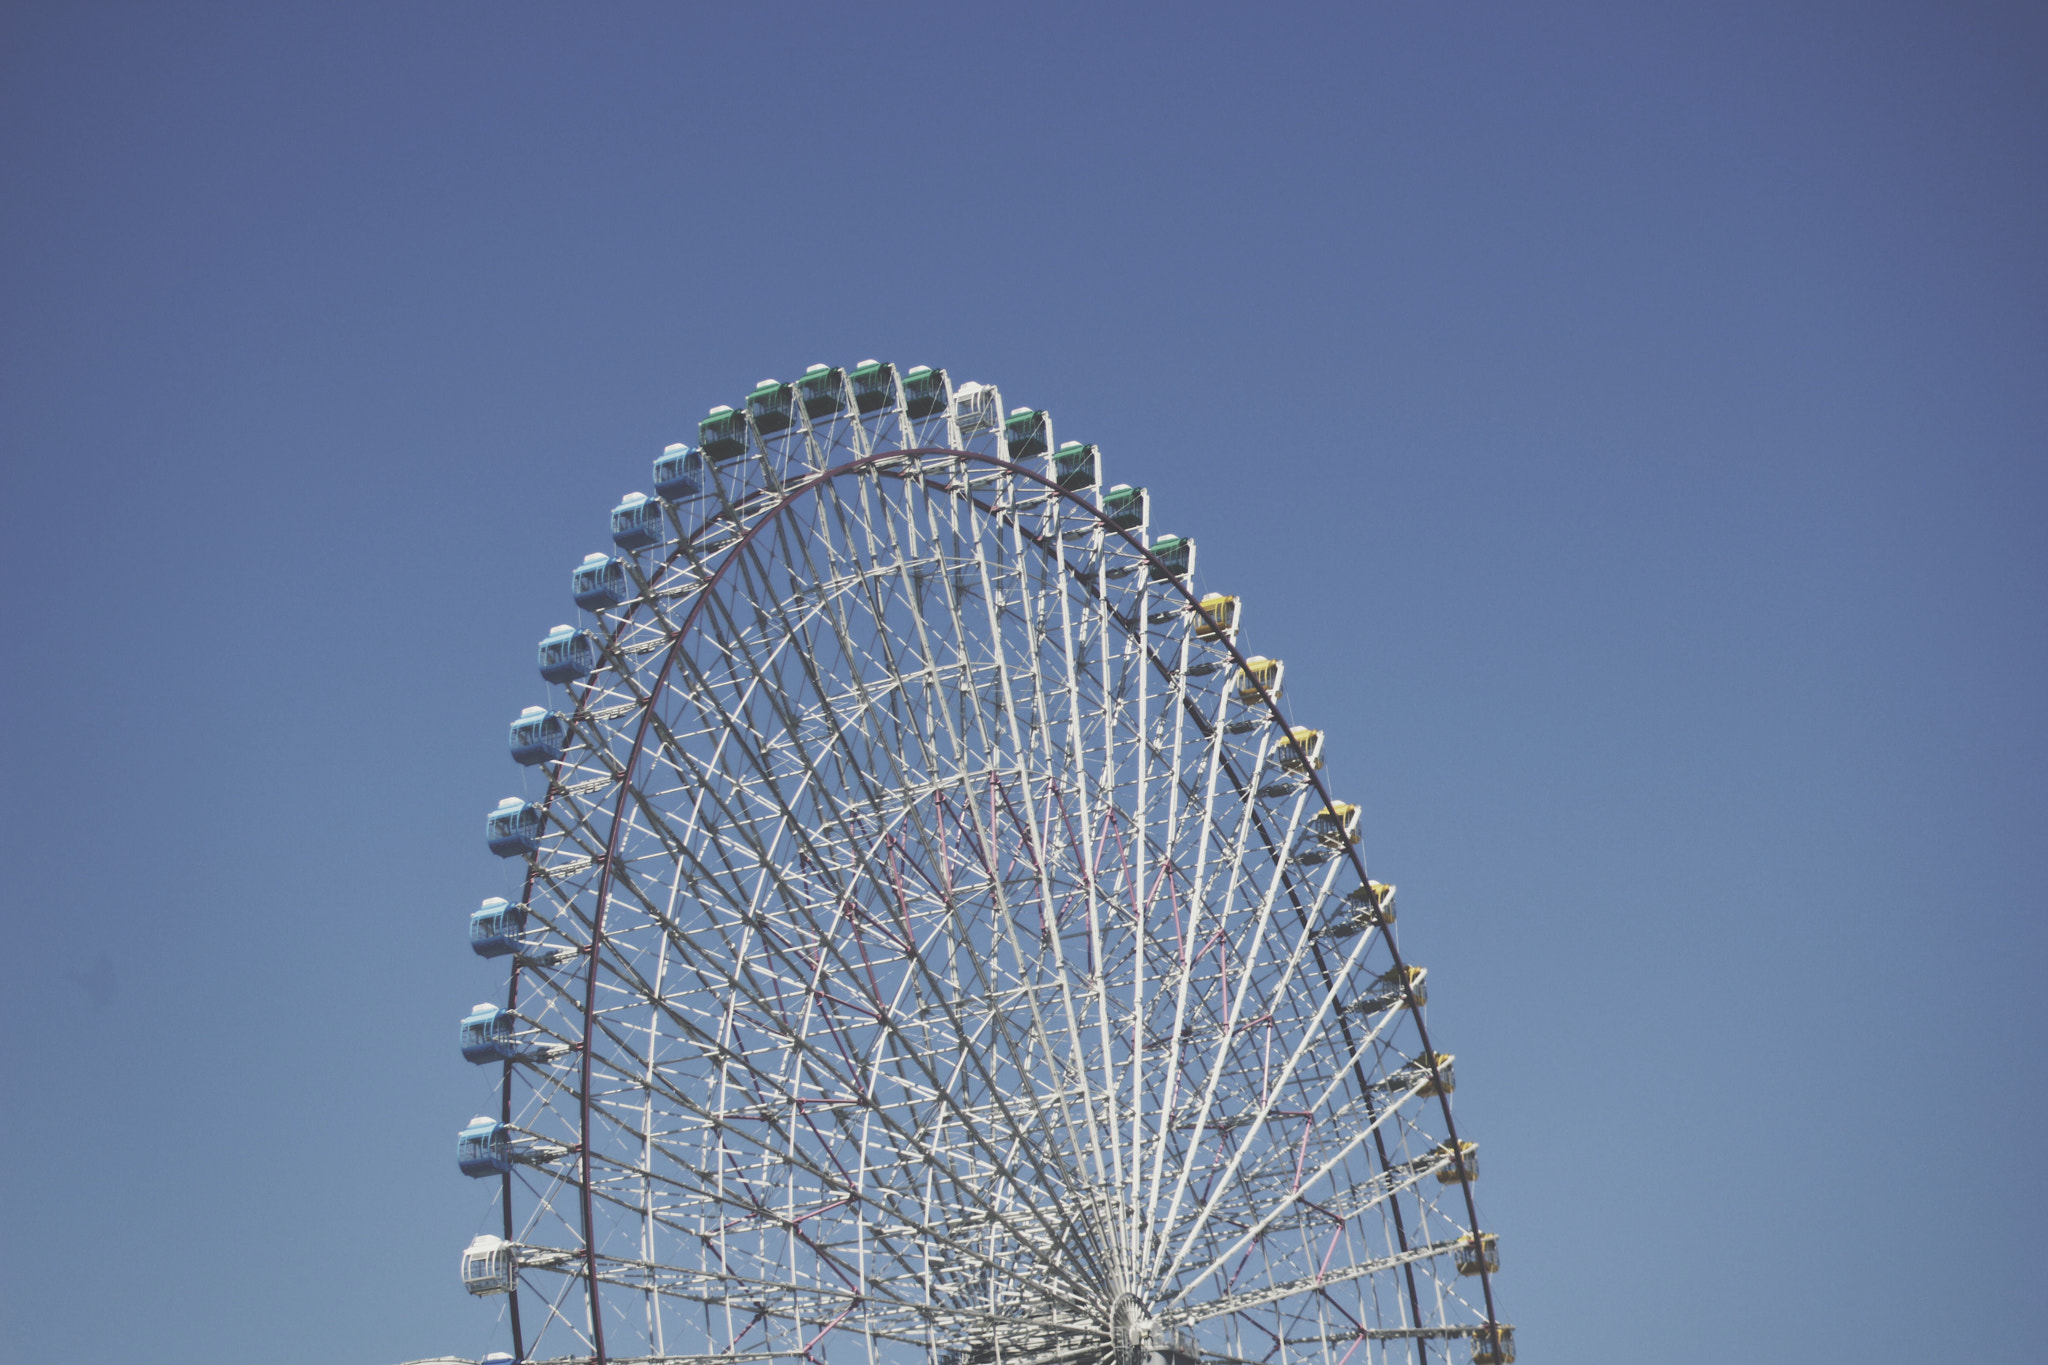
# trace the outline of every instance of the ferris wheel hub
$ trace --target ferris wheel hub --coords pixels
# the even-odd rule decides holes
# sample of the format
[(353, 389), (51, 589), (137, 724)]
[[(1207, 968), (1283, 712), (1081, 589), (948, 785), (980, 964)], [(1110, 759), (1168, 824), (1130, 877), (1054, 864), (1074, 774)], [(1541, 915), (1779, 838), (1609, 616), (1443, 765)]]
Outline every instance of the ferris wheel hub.
[(1115, 1365), (1142, 1365), (1142, 1356), (1155, 1321), (1133, 1295), (1126, 1292), (1118, 1295), (1110, 1310), (1110, 1332)]

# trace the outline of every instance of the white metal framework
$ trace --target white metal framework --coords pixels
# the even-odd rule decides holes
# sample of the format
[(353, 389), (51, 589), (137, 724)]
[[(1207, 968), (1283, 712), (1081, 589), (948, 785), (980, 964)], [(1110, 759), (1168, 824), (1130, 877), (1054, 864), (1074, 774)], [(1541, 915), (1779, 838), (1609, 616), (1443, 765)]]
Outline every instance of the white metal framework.
[(597, 666), (558, 690), (563, 734), (536, 809), (503, 1017), (482, 1026), (504, 1078), (499, 1123), (464, 1131), (501, 1177), (503, 1230), (464, 1259), (471, 1290), (499, 1293), (518, 1359), (759, 1361), (799, 1356), (833, 1365), (1159, 1365), (1512, 1359), (1512, 1337), (1492, 1311), (1493, 1237), (1479, 1233), (1471, 1193), (1477, 1158), (1452, 1127), (1450, 1059), (1429, 1046), (1421, 975), (1397, 954), (1391, 889), (1366, 881), (1352, 812), (1326, 784), (1319, 735), (1283, 717), (1277, 670), (1238, 651), (1236, 601), (1202, 595), (1144, 527), (1145, 498), (1102, 489), (1092, 449), (1056, 447), (1044, 412), (1005, 416), (995, 389), (871, 364), (756, 391), (750, 409), (712, 419), (684, 490), (629, 520), (622, 601), (584, 616)]

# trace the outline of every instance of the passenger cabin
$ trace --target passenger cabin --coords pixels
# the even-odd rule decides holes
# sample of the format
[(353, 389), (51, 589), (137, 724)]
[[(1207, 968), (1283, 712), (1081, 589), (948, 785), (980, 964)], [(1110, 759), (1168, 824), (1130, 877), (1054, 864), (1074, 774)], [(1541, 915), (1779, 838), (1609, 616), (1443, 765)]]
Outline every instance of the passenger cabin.
[(1365, 885), (1354, 889), (1346, 895), (1347, 902), (1369, 914), (1376, 914), (1376, 922), (1390, 924), (1396, 920), (1395, 906), (1396, 885), (1369, 880)]
[[(1370, 882), (1346, 894), (1338, 912), (1316, 933), (1320, 937), (1346, 938), (1372, 927), (1392, 923), (1394, 919), (1394, 887), (1390, 884)], [(1375, 892), (1379, 893), (1377, 909), (1375, 905)]]
[(1011, 411), (1004, 424), (1005, 447), (1011, 460), (1020, 460), (1031, 456), (1044, 454), (1050, 447), (1052, 430), (1048, 411), (1018, 408)]
[(1459, 1239), (1453, 1250), (1454, 1264), (1459, 1274), (1468, 1276), (1481, 1274), (1482, 1268), (1488, 1275), (1499, 1272), (1500, 1264), (1496, 1234), (1482, 1233), (1476, 1237), (1469, 1233)]
[(509, 1138), (509, 1128), (498, 1120), (484, 1116), (476, 1116), (458, 1134), (458, 1165), (462, 1174), (472, 1177), (484, 1177), (509, 1173), (511, 1166)]
[(516, 1273), (515, 1245), (498, 1237), (486, 1234), (475, 1237), (462, 1254), (459, 1268), (464, 1288), (471, 1294), (481, 1296), (508, 1293), (513, 1289)]
[(638, 595), (622, 562), (602, 554), (591, 554), (572, 571), (572, 597), (578, 607), (593, 612), (616, 606)]
[(513, 760), (523, 766), (531, 766), (559, 760), (565, 750), (569, 733), (567, 718), (561, 713), (538, 707), (527, 707), (511, 725), (508, 737), (508, 746)]
[(661, 502), (649, 499), (644, 493), (635, 492), (627, 495), (611, 514), (612, 540), (621, 548), (629, 551), (643, 549), (661, 543), (667, 531)]
[(796, 423), (798, 416), (796, 385), (777, 381), (771, 378), (762, 380), (748, 396), (747, 409), (756, 432), (764, 437), (786, 430)]
[(1512, 1326), (1500, 1325), (1489, 1331), (1482, 1329), (1473, 1336), (1472, 1365), (1513, 1365), (1516, 1360), (1514, 1330)]
[[(1455, 1089), (1454, 1054), (1425, 1052), (1391, 1072), (1380, 1084), (1381, 1088), (1391, 1091), (1405, 1090), (1414, 1087), (1418, 1095), (1429, 1096), (1452, 1093)], [(1434, 1062), (1434, 1075), (1430, 1067)]]
[(1154, 561), (1148, 564), (1148, 578), (1152, 581), (1166, 582), (1188, 577), (1192, 574), (1195, 561), (1196, 546), (1192, 539), (1168, 535), (1155, 541), (1148, 547)]
[(1476, 1154), (1477, 1144), (1471, 1141), (1460, 1141), (1455, 1144), (1455, 1156), (1452, 1143), (1447, 1140), (1431, 1150), (1431, 1157), (1446, 1162), (1436, 1175), (1441, 1184), (1468, 1183), (1478, 1178), (1479, 1168)]
[(517, 797), (507, 797), (487, 815), (487, 843), (491, 852), (501, 857), (525, 856), (536, 852), (543, 827), (543, 815), (540, 807), (528, 803)]
[(1287, 740), (1276, 747), (1273, 756), (1273, 764), (1283, 772), (1303, 774), (1323, 767), (1323, 732), (1305, 727), (1294, 727), (1288, 733)]
[(1240, 705), (1251, 706), (1261, 704), (1269, 697), (1275, 701), (1280, 697), (1285, 664), (1281, 661), (1253, 655), (1238, 672), (1234, 684), (1236, 698)]
[(704, 458), (701, 452), (685, 444), (668, 445), (653, 464), (652, 477), (657, 496), (672, 503), (701, 493), (704, 475)]
[(746, 451), (748, 437), (746, 415), (728, 406), (722, 405), (711, 408), (708, 416), (699, 423), (700, 446), (706, 457), (713, 461), (722, 462), (738, 457)]
[(813, 421), (831, 417), (850, 407), (846, 370), (820, 364), (810, 366), (798, 383), (800, 402), (806, 416)]
[(479, 1003), (462, 1021), (459, 1035), (462, 1054), (465, 1060), (477, 1065), (518, 1060), (527, 1054), (527, 1049), (515, 1039), (515, 1030), (519, 1021), (511, 1011), (486, 1003)]
[(1349, 938), (1377, 925), (1379, 921), (1367, 907), (1363, 909), (1348, 905), (1342, 905), (1320, 926), (1311, 932), (1313, 937), (1340, 939)]
[(1351, 1013), (1372, 1014), (1392, 1009), (1407, 1009), (1426, 1003), (1425, 969), (1410, 964), (1390, 970), (1374, 978), (1365, 994), (1345, 1008)]
[(482, 957), (492, 958), (515, 954), (519, 950), (527, 919), (527, 907), (522, 904), (510, 904), (502, 896), (484, 899), (479, 909), (470, 915), (470, 942), (473, 952)]
[(1226, 642), (1233, 639), (1239, 627), (1242, 601), (1237, 597), (1212, 592), (1200, 600), (1197, 624), (1193, 633), (1197, 640), (1212, 642)]
[(1359, 835), (1360, 811), (1356, 805), (1343, 802), (1333, 802), (1315, 816), (1312, 825), (1312, 837), (1326, 847), (1338, 848), (1357, 844)]
[(1141, 531), (1149, 522), (1149, 500), (1146, 488), (1124, 485), (1115, 485), (1102, 497), (1101, 510), (1105, 521), (1111, 526), (1122, 530)]
[(950, 384), (946, 370), (917, 365), (905, 373), (902, 380), (906, 413), (914, 421), (945, 414), (951, 406), (952, 396)]
[(1099, 447), (1070, 441), (1060, 446), (1050, 459), (1052, 481), (1062, 490), (1071, 492), (1098, 486), (1100, 478)]
[(594, 636), (562, 623), (541, 640), (538, 647), (538, 659), (541, 676), (550, 683), (567, 683), (586, 675), (595, 669), (598, 659), (598, 649)]
[(893, 364), (871, 360), (863, 360), (849, 376), (856, 409), (863, 416), (884, 411), (894, 411), (902, 406), (904, 399), (902, 382)]
[(1002, 424), (999, 393), (995, 386), (971, 382), (958, 387), (953, 393), (953, 406), (956, 423), (963, 437), (984, 431), (993, 431)]

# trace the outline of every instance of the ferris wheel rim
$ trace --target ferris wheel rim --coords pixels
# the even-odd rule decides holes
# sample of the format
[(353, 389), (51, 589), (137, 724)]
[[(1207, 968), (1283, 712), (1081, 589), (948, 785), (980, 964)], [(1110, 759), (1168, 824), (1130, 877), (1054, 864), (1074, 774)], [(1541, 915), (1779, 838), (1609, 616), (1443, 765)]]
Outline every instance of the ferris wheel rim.
[[(657, 700), (669, 686), (676, 661), (724, 577), (754, 540), (802, 499), (841, 477), (904, 461), (940, 458), (981, 465), (1026, 480), (1080, 510), (1103, 534), (1114, 534), (1152, 569), (1168, 568), (1139, 535), (1114, 523), (1100, 506), (1032, 469), (999, 456), (948, 446), (920, 446), (871, 452), (786, 482), (773, 500), (748, 517), (740, 535), (714, 548), (720, 559), (711, 574), (691, 590), (696, 601), (669, 635), (659, 672), (641, 700), (633, 741), (619, 772), (591, 922), (583, 974), (582, 1034), (578, 1104), (580, 1127), (578, 1197), (594, 1363), (606, 1363), (593, 1197), (592, 1084), (598, 972), (626, 807), (634, 795), (633, 774), (646, 749)], [(1399, 975), (1398, 983), (1422, 1048), (1419, 1058), (1432, 1079), (1472, 1238), (1482, 1237), (1464, 1151), (1423, 1013), (1393, 933), (1389, 927), (1381, 935)], [(1277, 726), (1283, 743), (1300, 747), (1274, 693), (1254, 673), (1232, 634), (1217, 641), (1257, 692), (1269, 725)], [(1498, 1341), (1507, 1325), (1498, 1321), (1487, 1263), (1481, 1256), (1478, 1265), (1486, 1319), (1468, 1331)], [(1204, 610), (1188, 579), (1162, 572), (1157, 579), (1180, 595), (1200, 620)], [(1359, 848), (1348, 843), (1339, 851), (1362, 886), (1371, 886)], [(1324, 810), (1335, 803), (1322, 773), (1311, 765), (1305, 774)], [(508, 1242), (514, 1237), (511, 1172), (503, 1175), (504, 1223)], [(501, 1089), (501, 1113), (511, 1123), (513, 1063), (506, 1061)], [(1047, 546), (1025, 531), (1025, 538), (1048, 552), (1067, 574), (1079, 573), (1055, 542)], [(904, 479), (940, 491), (957, 491), (935, 481), (928, 470), (912, 468)], [(509, 1302), (515, 1346), (520, 1348), (519, 1290), (515, 1281)], [(521, 964), (515, 958), (510, 975), (508, 1002), (516, 1004)], [(1419, 1326), (1421, 1315), (1411, 1263), (1407, 1275), (1408, 1292)], [(523, 895), (531, 896), (537, 869), (529, 859)], [(663, 567), (684, 554), (688, 544), (680, 542)], [(552, 777), (543, 810), (551, 805), (556, 793)], [(969, 498), (982, 513), (1001, 515), (973, 498)], [(1387, 1160), (1383, 1142), (1375, 1131), (1383, 1167)], [(583, 699), (595, 689), (585, 684)]]

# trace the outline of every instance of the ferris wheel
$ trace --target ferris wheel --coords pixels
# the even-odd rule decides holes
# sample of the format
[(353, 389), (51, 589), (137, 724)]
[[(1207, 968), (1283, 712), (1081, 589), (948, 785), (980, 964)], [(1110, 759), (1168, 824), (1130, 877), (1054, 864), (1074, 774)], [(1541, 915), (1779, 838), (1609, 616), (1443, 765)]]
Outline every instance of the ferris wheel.
[(1397, 950), (1393, 887), (1366, 878), (1355, 807), (1328, 782), (1322, 733), (1284, 713), (1282, 662), (1244, 651), (1244, 603), (1197, 586), (1194, 541), (1152, 532), (1147, 490), (1109, 484), (1096, 446), (1056, 440), (1047, 411), (1004, 408), (996, 387), (868, 360), (762, 384), (653, 462), (653, 496), (631, 493), (611, 513), (612, 554), (592, 554), (570, 574), (579, 617), (538, 644), (550, 700), (512, 722), (509, 746), (529, 785), (487, 815), (488, 843), (515, 876), (470, 919), (474, 952), (509, 968), (503, 995), (462, 1019), (462, 1053), (500, 1079), (495, 1107), (459, 1133), (460, 1169), (492, 1183), (498, 1208), (460, 1259), (465, 1288), (501, 1303), (502, 1344), (516, 1361), (754, 1362), (801, 1358), (822, 1365), (1305, 1365), (1514, 1361), (1513, 1333), (1494, 1310), (1498, 1244), (1476, 1218), (1477, 1148), (1453, 1124), (1454, 1059), (1431, 1043), (1424, 971)]

